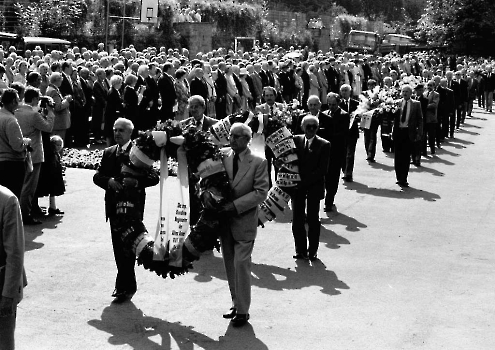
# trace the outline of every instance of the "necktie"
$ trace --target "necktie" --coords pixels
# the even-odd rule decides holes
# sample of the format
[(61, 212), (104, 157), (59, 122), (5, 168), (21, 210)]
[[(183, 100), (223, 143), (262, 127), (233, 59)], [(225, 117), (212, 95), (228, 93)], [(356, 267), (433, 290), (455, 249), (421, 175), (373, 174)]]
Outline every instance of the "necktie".
[(238, 171), (238, 167), (239, 155), (236, 153), (234, 153), (233, 162), (233, 177), (234, 179)]
[(408, 103), (407, 100), (404, 104), (402, 113), (401, 118), (401, 123), (405, 123), (406, 119), (407, 111), (407, 107)]
[(118, 145), (117, 148), (117, 153), (116, 151), (117, 156), (121, 155), (123, 152), (122, 146)]
[(309, 140), (306, 140), (305, 147), (305, 154), (309, 153), (309, 149), (310, 145), (309, 144)]
[(201, 130), (202, 129), (201, 120), (197, 120), (196, 122), (196, 126), (197, 130)]
[(270, 115), (273, 116), (273, 106), (270, 106)]

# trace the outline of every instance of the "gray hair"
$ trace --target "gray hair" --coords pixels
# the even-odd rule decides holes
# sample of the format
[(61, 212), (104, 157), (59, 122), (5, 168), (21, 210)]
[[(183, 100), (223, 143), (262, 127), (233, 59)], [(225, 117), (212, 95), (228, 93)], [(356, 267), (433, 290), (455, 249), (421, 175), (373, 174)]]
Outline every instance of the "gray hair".
[(234, 130), (240, 129), (242, 134), (243, 135), (248, 136), (249, 140), (249, 142), (252, 138), (252, 132), (251, 128), (247, 125), (239, 122), (236, 122), (231, 126), (230, 133), (234, 132)]
[(318, 127), (319, 125), (319, 121), (317, 117), (312, 115), (307, 115), (302, 119), (301, 124), (302, 128), (303, 128), (310, 122), (314, 122)]
[(63, 79), (62, 74), (58, 72), (53, 72), (50, 76), (49, 82), (52, 84), (56, 83), (55, 82), (60, 80), (61, 82)]
[(125, 125), (126, 127), (127, 128), (131, 130), (131, 131), (134, 130), (134, 125), (132, 121), (126, 118), (122, 117), (118, 118), (117, 118), (114, 123), (114, 128), (117, 123), (121, 123)]

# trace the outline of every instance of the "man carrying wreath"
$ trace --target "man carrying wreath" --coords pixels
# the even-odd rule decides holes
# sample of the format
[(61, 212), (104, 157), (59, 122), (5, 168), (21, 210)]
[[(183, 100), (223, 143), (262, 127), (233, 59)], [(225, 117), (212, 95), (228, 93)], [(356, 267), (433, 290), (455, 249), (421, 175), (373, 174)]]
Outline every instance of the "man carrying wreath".
[(136, 256), (129, 251), (125, 250), (121, 235), (116, 229), (117, 221), (117, 196), (120, 191), (124, 191), (128, 187), (134, 187), (138, 189), (139, 201), (139, 206), (136, 210), (143, 220), (145, 197), (145, 187), (153, 186), (159, 183), (159, 176), (153, 172), (149, 172), (137, 179), (133, 177), (123, 177), (121, 173), (122, 166), (131, 148), (131, 135), (134, 128), (133, 122), (125, 118), (118, 118), (113, 125), (115, 143), (117, 144), (105, 149), (103, 155), (100, 166), (93, 178), (94, 183), (105, 190), (105, 206), (106, 218), (110, 223), (115, 260), (118, 269), (115, 285), (115, 289), (112, 295), (118, 303), (130, 300), (137, 290), (136, 278), (134, 269)]
[(251, 256), (257, 232), (259, 204), (267, 198), (269, 187), (266, 159), (260, 157), (252, 153), (248, 145), (252, 137), (252, 132), (249, 126), (241, 123), (233, 123), (230, 132), (230, 144), (233, 151), (223, 160), (230, 182), (232, 199), (222, 207), (220, 214), (225, 216), (227, 220), (222, 220), (220, 232), (220, 236), (223, 258), (232, 300), (232, 307), (228, 314), (223, 315), (224, 318), (230, 318), (234, 328), (244, 325), (249, 319), (249, 309), (251, 301)]

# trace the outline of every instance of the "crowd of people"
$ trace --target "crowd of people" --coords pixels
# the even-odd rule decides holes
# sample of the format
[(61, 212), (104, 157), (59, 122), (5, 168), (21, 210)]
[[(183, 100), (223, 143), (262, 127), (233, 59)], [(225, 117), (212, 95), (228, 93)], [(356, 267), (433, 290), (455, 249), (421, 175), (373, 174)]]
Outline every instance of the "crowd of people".
[[(153, 128), (158, 122), (194, 118), (198, 129), (207, 130), (215, 121), (236, 113), (251, 112), (276, 118), (277, 112), (286, 109), (288, 105), (300, 105), (302, 111), (290, 124), (299, 160), (301, 183), (292, 195), (294, 216), (292, 229), (295, 243), (295, 259), (317, 259), (320, 201), (324, 199), (324, 211), (336, 211), (334, 200), (341, 179), (352, 183), (354, 177), (354, 159), (360, 133), (364, 134), (364, 147), (368, 162), (374, 163), (379, 128), (383, 152), (395, 152), (394, 162), (397, 184), (407, 188), (410, 163), (421, 166), (421, 157), (433, 156), (447, 138), (455, 138), (455, 133), (471, 115), (474, 103), (491, 114), (495, 87), (492, 61), (477, 58), (444, 56), (436, 52), (420, 52), (401, 55), (393, 53), (383, 57), (354, 53), (312, 52), (306, 48), (285, 50), (276, 46), (257, 48), (250, 52), (237, 52), (221, 48), (192, 56), (187, 49), (148, 48), (138, 52), (133, 46), (107, 53), (101, 43), (95, 50), (74, 47), (63, 53), (58, 51), (44, 52), (39, 48), (19, 55), (14, 48), (0, 48), (0, 85), (2, 107), (0, 111), (0, 185), (10, 190), (20, 202), (23, 224), (38, 224), (36, 217), (44, 213), (38, 205), (38, 197), (51, 196), (47, 215), (65, 214), (56, 205), (55, 197), (65, 193), (60, 157), (63, 147), (87, 147), (93, 144), (106, 144), (112, 154), (129, 148), (129, 143), (138, 131)], [(246, 292), (246, 278), (256, 229), (247, 224), (235, 199), (225, 211), (235, 222), (251, 230), (240, 239), (231, 227), (221, 241), (228, 248), (226, 266), (233, 299), (232, 311), (223, 316), (243, 325), (249, 317), (250, 294)], [(253, 133), (241, 125), (231, 130), (230, 178), (234, 179), (239, 167), (245, 167), (260, 186), (242, 182), (245, 186), (237, 195), (242, 199), (245, 194), (257, 193), (256, 200), (249, 201), (245, 209), (251, 212), (265, 197), (279, 166), (268, 147), (264, 159), (252, 156), (248, 146)], [(108, 192), (122, 187), (108, 173), (98, 184)], [(122, 291), (116, 283), (115, 297), (132, 296), (136, 290), (135, 279)], [(241, 254), (243, 266), (232, 266), (235, 254)], [(0, 315), (6, 312), (3, 295), (0, 305)], [(254, 161), (258, 165), (249, 170), (245, 161)], [(0, 186), (2, 196), (11, 198), (9, 192)], [(19, 205), (9, 198), (9, 206)], [(242, 291), (236, 290), (236, 284), (242, 284)], [(310, 227), (306, 233), (305, 216)], [(127, 267), (133, 272), (134, 262)]]

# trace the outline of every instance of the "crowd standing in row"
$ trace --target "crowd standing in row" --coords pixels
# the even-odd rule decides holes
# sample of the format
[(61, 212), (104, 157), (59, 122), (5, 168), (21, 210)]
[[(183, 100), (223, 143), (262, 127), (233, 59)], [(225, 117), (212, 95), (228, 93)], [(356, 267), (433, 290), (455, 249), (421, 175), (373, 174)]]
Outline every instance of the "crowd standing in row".
[[(397, 184), (407, 188), (410, 163), (420, 166), (421, 156), (433, 155), (446, 139), (455, 137), (455, 132), (471, 114), (475, 101), (488, 112), (492, 112), (495, 77), (492, 71), (493, 62), (481, 59), (444, 57), (436, 53), (391, 54), (384, 57), (348, 53), (338, 54), (279, 48), (257, 48), (251, 52), (236, 52), (222, 48), (190, 57), (187, 49), (148, 48), (139, 53), (133, 46), (108, 54), (101, 43), (96, 50), (75, 47), (64, 53), (56, 51), (45, 53), (38, 48), (21, 56), (12, 48), (0, 50), (0, 84), (2, 107), (0, 111), (0, 185), (9, 189), (19, 200), (24, 224), (40, 223), (34, 217), (43, 213), (38, 204), (38, 197), (50, 196), (49, 215), (64, 214), (56, 205), (55, 198), (65, 191), (60, 160), (63, 146), (87, 147), (91, 143), (104, 143), (117, 153), (116, 134), (128, 135), (117, 143), (125, 146), (137, 131), (152, 128), (161, 120), (194, 118), (198, 129), (207, 130), (214, 122), (234, 113), (250, 111), (276, 117), (278, 111), (297, 101), (305, 112), (291, 124), (299, 160), (301, 182), (292, 197), (294, 214), (293, 231), (297, 259), (316, 259), (319, 240), (319, 211), (321, 198), (326, 212), (335, 210), (334, 201), (341, 175), (345, 181), (353, 181), (355, 153), (359, 136), (363, 132), (367, 161), (375, 162), (378, 129), (381, 128), (382, 147), (385, 152), (394, 151)], [(243, 159), (255, 159), (261, 170), (253, 175), (266, 191), (264, 176), (265, 161), (249, 155), (248, 144), (253, 135), (240, 126), (231, 132), (231, 144), (241, 152), (232, 152), (231, 161), (242, 165)], [(234, 303), (232, 311), (223, 317), (237, 319), (239, 326), (248, 321), (249, 292), (243, 305)], [(265, 156), (269, 182), (279, 166), (268, 149)], [(243, 279), (247, 273), (254, 239), (251, 234), (248, 246), (243, 253)], [(2, 296), (0, 314), (7, 313), (12, 304)], [(228, 265), (229, 284), (234, 281), (237, 267)], [(363, 124), (365, 112), (374, 108), (381, 109)], [(236, 218), (236, 208), (231, 206), (227, 211)], [(4, 198), (11, 198), (8, 191), (1, 188)], [(134, 294), (136, 285), (123, 292)], [(304, 226), (304, 213), (309, 225), (309, 232)], [(247, 185), (246, 192), (258, 191)], [(11, 207), (18, 204), (6, 199)], [(110, 186), (111, 179), (101, 187)]]

